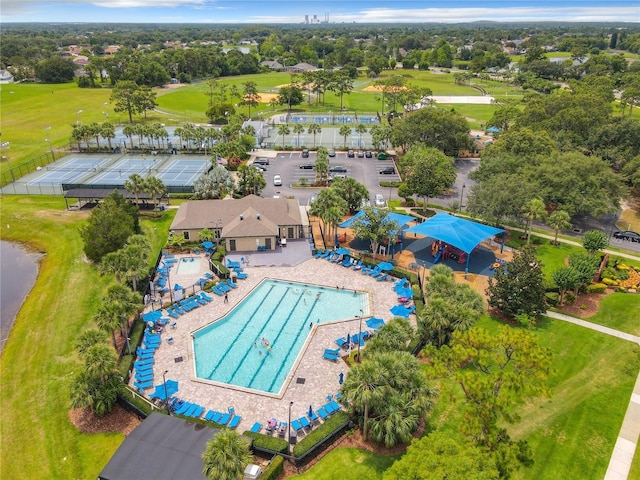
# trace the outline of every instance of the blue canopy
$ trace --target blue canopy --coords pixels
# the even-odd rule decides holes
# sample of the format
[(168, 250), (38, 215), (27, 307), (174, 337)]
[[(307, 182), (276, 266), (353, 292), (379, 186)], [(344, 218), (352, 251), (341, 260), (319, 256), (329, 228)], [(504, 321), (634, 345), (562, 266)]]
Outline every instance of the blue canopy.
[(414, 309), (410, 309), (402, 305), (396, 305), (390, 309), (390, 311), (394, 316), (406, 318), (414, 311)]
[[(397, 222), (401, 227), (406, 224), (416, 219), (412, 216), (391, 212), (385, 217), (385, 220), (390, 222), (393, 221)], [(359, 218), (363, 217), (365, 215), (365, 211), (361, 210), (351, 217), (338, 225), (338, 227), (343, 228), (350, 228), (354, 221)]]
[(444, 213), (438, 213), (433, 217), (422, 223), (412, 227), (406, 230), (407, 233), (414, 233), (436, 239), (452, 245), (469, 254), (480, 243), (486, 239), (505, 232), (504, 230), (471, 221)]
[(488, 132), (495, 133), (500, 132), (500, 128), (493, 126), (492, 126), (487, 129)]
[[(151, 398), (156, 398), (164, 401), (167, 397), (171, 397), (173, 394), (177, 393), (179, 388), (178, 386), (178, 382), (174, 380), (167, 380), (166, 383), (162, 383), (155, 386), (155, 390), (150, 395)], [(164, 395), (166, 390), (166, 396)]]

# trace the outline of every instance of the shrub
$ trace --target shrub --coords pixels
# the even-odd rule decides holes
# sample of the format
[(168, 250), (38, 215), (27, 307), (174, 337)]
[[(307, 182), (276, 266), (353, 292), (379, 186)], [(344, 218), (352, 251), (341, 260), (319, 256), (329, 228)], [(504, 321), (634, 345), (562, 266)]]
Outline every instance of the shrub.
[(559, 294), (556, 292), (547, 292), (545, 295), (545, 299), (547, 304), (551, 306), (557, 306), (559, 302)]
[(263, 473), (260, 478), (263, 480), (277, 480), (284, 471), (284, 457), (277, 455), (271, 461), (268, 466), (264, 469)]
[(619, 282), (617, 280), (610, 278), (607, 277), (602, 279), (602, 283), (608, 286), (613, 286), (618, 285)]
[(590, 293), (602, 293), (607, 289), (607, 285), (603, 283), (595, 283), (597, 284), (592, 284), (588, 286), (587, 287), (587, 292)]
[(294, 447), (293, 453), (295, 457), (299, 458), (325, 439), (339, 427), (349, 420), (349, 415), (343, 411), (338, 411), (326, 420), (324, 423), (313, 430)]
[(565, 296), (565, 302), (569, 304), (573, 304), (576, 300), (576, 296), (571, 292), (567, 292)]
[(414, 207), (415, 205), (415, 200), (412, 198), (407, 198), (405, 202), (405, 206), (408, 207)]

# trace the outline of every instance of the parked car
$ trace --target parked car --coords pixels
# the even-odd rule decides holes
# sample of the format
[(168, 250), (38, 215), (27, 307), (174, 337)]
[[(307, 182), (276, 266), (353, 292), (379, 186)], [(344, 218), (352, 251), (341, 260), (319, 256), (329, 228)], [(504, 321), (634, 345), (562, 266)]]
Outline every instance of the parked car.
[(267, 170), (266, 166), (265, 166), (261, 164), (253, 164), (254, 167), (261, 172), (266, 172)]
[(335, 157), (336, 155), (336, 153), (334, 149), (330, 149), (328, 152), (328, 156), (331, 157)]
[(259, 158), (254, 159), (253, 164), (256, 165), (269, 165), (269, 160), (270, 159), (261, 157)]
[(347, 175), (343, 173), (336, 173), (338, 174), (334, 174), (333, 177), (334, 181), (336, 179), (343, 179), (347, 178)]
[(277, 174), (273, 176), (273, 182), (274, 186), (282, 186), (282, 180), (280, 175)]
[(617, 239), (625, 240), (633, 242), (637, 242), (640, 243), (640, 234), (636, 232), (632, 231), (618, 231), (613, 234), (613, 237)]
[(382, 207), (386, 206), (386, 202), (382, 194), (376, 194), (374, 200), (374, 205), (377, 207)]
[(313, 169), (315, 165), (314, 163), (308, 162), (307, 163), (303, 163), (298, 165), (299, 168), (302, 169)]
[(388, 157), (387, 153), (383, 151), (379, 151), (377, 155), (378, 160), (386, 160)]
[(329, 172), (332, 173), (345, 173), (347, 172), (347, 168), (345, 166), (341, 166), (337, 165), (339, 166), (334, 166), (329, 168)]
[(365, 157), (368, 158), (372, 158), (373, 156), (372, 152), (370, 151), (366, 151), (365, 153)]
[(317, 198), (318, 194), (316, 193), (312, 193), (311, 197), (309, 199), (308, 204), (310, 207)]
[(395, 168), (393, 167), (387, 167), (380, 170), (379, 171), (380, 174), (395, 174)]
[(348, 150), (347, 155), (348, 158), (354, 158), (355, 154), (353, 150)]
[(364, 151), (360, 150), (357, 153), (357, 157), (360, 158), (364, 158), (365, 154), (364, 155)]
[(302, 152), (301, 157), (304, 158), (308, 158), (309, 156), (309, 150), (307, 149), (303, 149)]

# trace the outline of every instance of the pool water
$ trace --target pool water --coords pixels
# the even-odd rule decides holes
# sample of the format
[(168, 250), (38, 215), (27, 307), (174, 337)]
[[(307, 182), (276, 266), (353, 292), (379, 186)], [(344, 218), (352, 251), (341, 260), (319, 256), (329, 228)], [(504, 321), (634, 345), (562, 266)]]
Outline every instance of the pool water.
[[(230, 312), (219, 320), (195, 332), (193, 336), (196, 376), (204, 379), (275, 394), (281, 390), (311, 330), (310, 323), (322, 323), (345, 319), (352, 319), (362, 314), (368, 315), (368, 295), (364, 293), (267, 279), (262, 282)], [(268, 346), (263, 345), (262, 338), (268, 342)]]
[(183, 257), (178, 263), (176, 273), (180, 275), (193, 274), (199, 273), (201, 269), (201, 257)]

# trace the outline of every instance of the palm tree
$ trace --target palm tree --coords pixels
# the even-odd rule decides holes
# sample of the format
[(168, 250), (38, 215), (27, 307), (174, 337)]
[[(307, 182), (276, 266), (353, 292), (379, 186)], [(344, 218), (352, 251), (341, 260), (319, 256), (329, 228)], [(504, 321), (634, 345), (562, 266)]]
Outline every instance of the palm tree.
[(97, 313), (93, 318), (96, 322), (99, 329), (104, 331), (111, 335), (114, 348), (117, 348), (117, 344), (115, 335), (115, 331), (121, 327), (121, 310), (117, 304), (104, 302), (98, 309)]
[(526, 226), (525, 230), (527, 237), (527, 245), (529, 245), (530, 241), (531, 225), (534, 220), (544, 218), (546, 215), (545, 205), (543, 201), (539, 198), (532, 199), (524, 205), (523, 210), (524, 216), (526, 220)]
[(559, 245), (557, 238), (558, 238), (559, 230), (571, 228), (572, 224), (570, 222), (571, 217), (569, 213), (563, 210), (556, 210), (547, 218), (547, 224), (553, 228), (555, 233), (553, 245)]
[(134, 147), (133, 142), (133, 137), (135, 133), (135, 128), (131, 125), (126, 125), (123, 129), (123, 134), (130, 139), (130, 147), (132, 151)]
[(137, 204), (139, 200), (139, 194), (146, 190), (146, 181), (138, 173), (134, 173), (125, 181), (123, 185), (125, 189), (130, 193), (134, 195), (136, 203)]
[(314, 142), (314, 149), (316, 146), (316, 134), (321, 133), (322, 130), (320, 125), (317, 123), (311, 123), (308, 127), (307, 131), (308, 133), (313, 134)]
[(164, 196), (167, 190), (166, 186), (164, 184), (158, 177), (153, 176), (146, 179), (146, 192), (150, 195), (152, 200), (157, 208), (161, 198)]
[(116, 137), (114, 125), (109, 122), (106, 122), (101, 125), (100, 136), (108, 140), (109, 149), (112, 150), (112, 147), (111, 140)]
[(283, 136), (282, 137), (283, 141), (282, 145), (283, 149), (285, 145), (285, 136), (289, 134), (290, 134), (290, 130), (287, 124), (280, 124), (278, 128), (278, 134)]
[(367, 132), (367, 127), (363, 124), (359, 123), (355, 128), (356, 131), (359, 135), (359, 147), (361, 147), (363, 146), (362, 141), (362, 135)]
[(99, 139), (100, 137), (101, 130), (101, 126), (98, 122), (93, 122), (88, 126), (88, 130), (92, 136), (94, 136), (96, 140), (98, 150), (100, 147)]
[(451, 329), (451, 317), (449, 308), (451, 304), (445, 298), (438, 296), (434, 298), (431, 298), (419, 317), (419, 324), (422, 328), (422, 337), (428, 340), (430, 332), (435, 332), (437, 339), (437, 347), (440, 348), (445, 344), (448, 334)]
[(342, 125), (339, 130), (339, 135), (343, 136), (344, 140), (344, 145), (346, 149), (347, 140), (347, 136), (349, 136), (350, 135), (352, 131), (350, 126), (346, 125)]
[(300, 124), (295, 124), (293, 127), (293, 131), (296, 135), (297, 133), (297, 146), (300, 147), (300, 134), (304, 132), (305, 130), (305, 128)]
[(252, 456), (249, 450), (249, 440), (241, 436), (234, 430), (225, 429), (219, 432), (208, 442), (202, 455), (204, 465), (202, 474), (207, 478), (213, 480), (237, 480), (243, 478), (245, 468), (252, 460)]
[(348, 210), (346, 201), (333, 189), (324, 189), (319, 192), (317, 200), (312, 203), (309, 214), (319, 217), (322, 221), (324, 227), (323, 236), (325, 239), (325, 244), (334, 242), (326, 242), (326, 235), (332, 240), (334, 231)]
[(94, 329), (90, 329), (83, 332), (77, 337), (75, 342), (74, 347), (78, 352), (82, 356), (84, 356), (92, 346), (105, 342), (106, 338), (104, 332)]
[(363, 438), (367, 440), (370, 406), (376, 406), (384, 401), (384, 396), (385, 375), (376, 363), (366, 361), (355, 365), (349, 373), (346, 380), (341, 389), (342, 401), (355, 413), (362, 411), (363, 415)]

